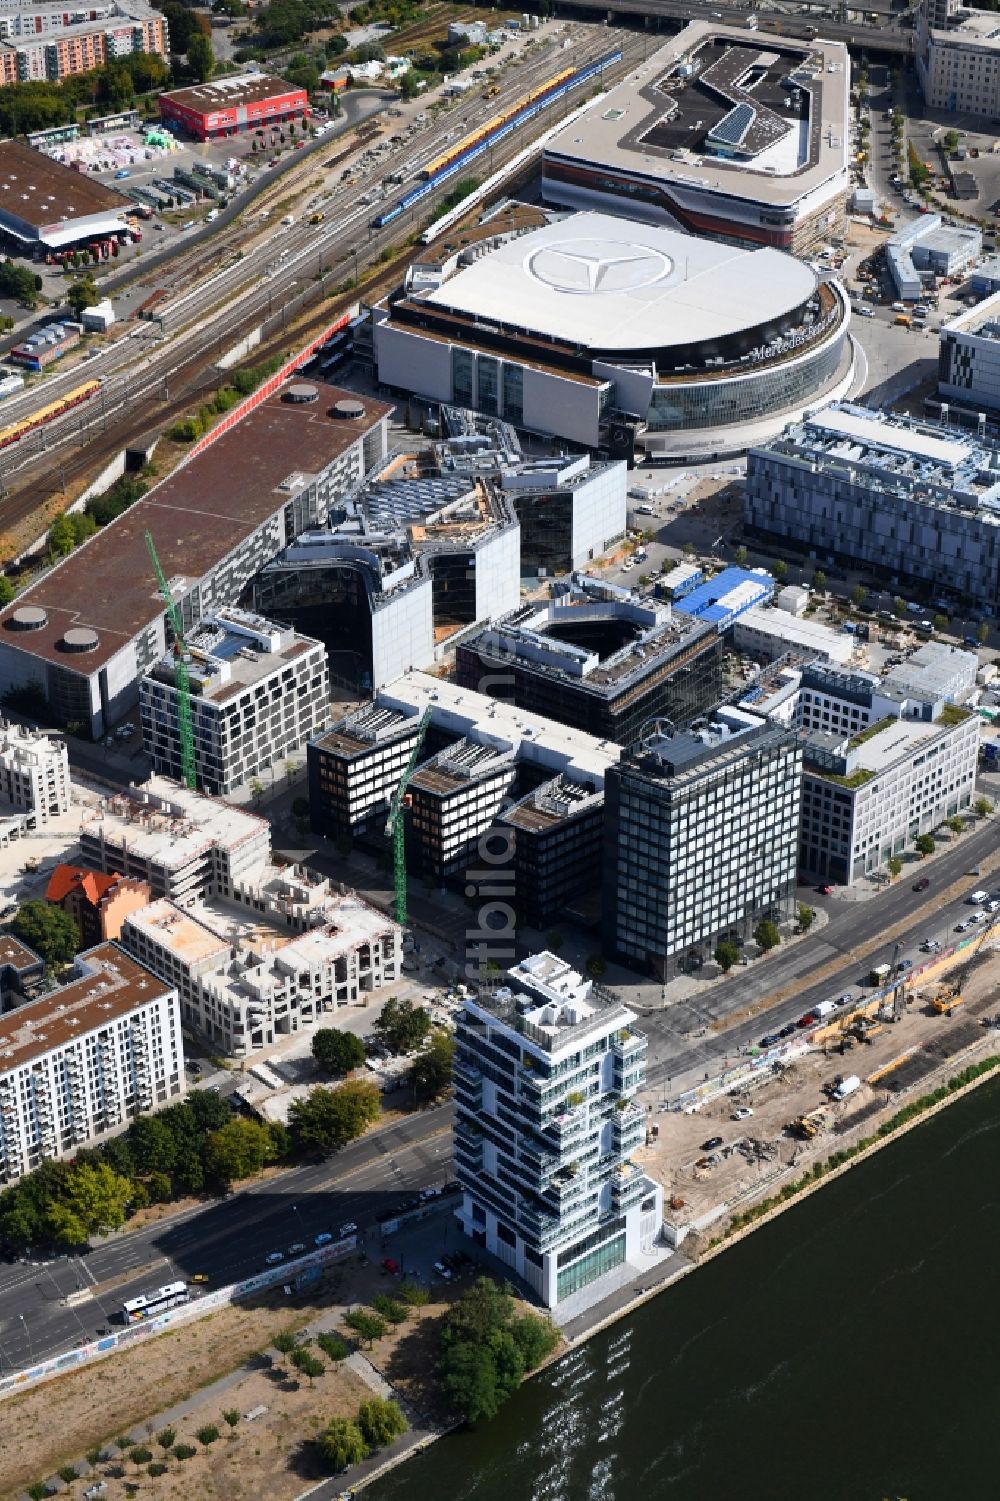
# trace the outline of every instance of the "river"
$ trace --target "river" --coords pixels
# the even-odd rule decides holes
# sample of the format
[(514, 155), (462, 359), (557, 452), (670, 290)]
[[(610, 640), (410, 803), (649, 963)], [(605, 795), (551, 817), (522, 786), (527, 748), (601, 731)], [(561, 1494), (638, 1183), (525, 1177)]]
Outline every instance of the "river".
[(366, 1501), (727, 1501), (973, 1501), (1000, 1495), (996, 1426), (1000, 1420), (997, 1256), (1000, 1240), (1000, 1084), (993, 1081), (795, 1207), (524, 1386), (492, 1424), (447, 1437), (364, 1492)]

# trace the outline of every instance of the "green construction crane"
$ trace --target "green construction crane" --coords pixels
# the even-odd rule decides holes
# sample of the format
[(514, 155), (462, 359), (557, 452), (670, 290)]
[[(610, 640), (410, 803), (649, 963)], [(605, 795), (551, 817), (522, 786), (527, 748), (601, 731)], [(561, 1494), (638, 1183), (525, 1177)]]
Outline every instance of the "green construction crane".
[(197, 787), (197, 779), (191, 704), (190, 681), (187, 663), (187, 653), (180, 614), (173, 600), (159, 560), (151, 533), (146, 530), (145, 540), (174, 637), (173, 645), (182, 782), (195, 791)]
[(407, 801), (407, 787), (414, 771), (431, 719), (431, 710), (427, 707), (422, 716), (411, 752), (391, 802), (385, 830), (386, 837), (392, 839), (395, 894), (395, 917), (398, 924), (405, 929), (407, 922), (407, 877), (405, 859), (405, 820), (403, 814)]

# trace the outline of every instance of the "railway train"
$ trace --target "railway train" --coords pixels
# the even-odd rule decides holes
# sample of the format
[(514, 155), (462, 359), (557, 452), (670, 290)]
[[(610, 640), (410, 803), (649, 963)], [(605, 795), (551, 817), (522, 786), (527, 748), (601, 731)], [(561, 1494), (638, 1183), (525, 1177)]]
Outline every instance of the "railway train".
[(601, 74), (605, 68), (621, 60), (622, 52), (617, 50), (580, 69), (568, 70), (535, 91), (504, 114), (498, 116), (431, 162), (425, 170), (429, 175), (394, 204), (371, 219), (370, 228), (379, 229), (391, 223), (438, 186), (567, 93)]
[(67, 393), (16, 422), (0, 427), (0, 449), (10, 446), (27, 433), (57, 418), (67, 411), (94, 396), (100, 388), (100, 381), (92, 380), (74, 388)]

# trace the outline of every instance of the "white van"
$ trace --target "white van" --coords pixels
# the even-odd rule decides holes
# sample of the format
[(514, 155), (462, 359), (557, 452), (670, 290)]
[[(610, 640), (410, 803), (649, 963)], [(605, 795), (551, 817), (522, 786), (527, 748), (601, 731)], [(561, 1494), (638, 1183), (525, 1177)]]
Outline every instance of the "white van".
[(294, 216), (290, 215), (287, 215), (282, 218), (281, 223), (283, 227), (291, 227), (294, 223)]
[(985, 890), (975, 890), (966, 898), (967, 904), (979, 906), (988, 900), (989, 893)]

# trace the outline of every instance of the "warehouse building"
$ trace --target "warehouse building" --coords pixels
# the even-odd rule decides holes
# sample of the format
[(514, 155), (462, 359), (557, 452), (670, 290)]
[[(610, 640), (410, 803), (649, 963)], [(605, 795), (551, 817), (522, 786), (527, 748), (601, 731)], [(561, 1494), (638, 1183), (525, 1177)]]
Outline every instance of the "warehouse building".
[(940, 214), (926, 214), (902, 226), (886, 243), (885, 249), (888, 266), (898, 298), (908, 301), (917, 301), (924, 294), (925, 286), (934, 287), (939, 276), (955, 276), (980, 255), (982, 248), (982, 233), (978, 225), (944, 225)]
[(70, 248), (79, 243), (124, 232), (128, 227), (125, 216), (133, 211), (133, 205), (119, 192), (32, 149), (16, 139), (0, 140), (0, 236), (9, 254), (30, 254)]
[(162, 657), (166, 646), (165, 617), (145, 539), (150, 532), (185, 632), (219, 607), (235, 605), (252, 578), (300, 533), (325, 522), (329, 511), (385, 455), (388, 405), (334, 389), (297, 383), (283, 384), (280, 371), (244, 411), (231, 414), (172, 474), (0, 612), (0, 693), (32, 685), (45, 693), (53, 723), (79, 722), (97, 739), (138, 703), (140, 678)]
[(456, 650), (456, 680), (459, 685), (576, 728), (592, 736), (628, 745), (649, 717), (664, 716), (676, 723), (688, 722), (717, 703), (722, 693), (723, 642), (716, 624), (672, 612), (669, 603), (645, 600), (623, 588), (576, 574), (568, 581), (559, 581), (557, 593), (548, 604), (525, 604), (494, 625), (464, 637)]
[(34, 0), (9, 0), (0, 11), (0, 86), (39, 81), (60, 81), (66, 77), (98, 68), (116, 59), (139, 52), (169, 58), (168, 20), (143, 0), (88, 0), (84, 6), (38, 3)]
[(645, 1140), (645, 1114), (634, 1098), (645, 1077), (647, 1043), (629, 1009), (550, 952), (542, 952), (523, 959), (503, 976), (503, 982), (466, 1000), (456, 1029), (454, 1163), (463, 1198), (457, 1217), (465, 1234), (524, 1279), (544, 1305), (551, 1308), (604, 1278), (609, 1291), (620, 1286), (621, 1267), (648, 1268), (649, 1255), (661, 1233), (663, 1192), (631, 1158)]
[[(223, 797), (286, 760), (326, 725), (329, 715), (329, 674), (323, 644), (240, 609), (227, 608), (206, 616), (186, 639), (190, 713), (198, 787), (208, 793)], [(177, 659), (168, 651), (140, 683), (140, 708), (144, 748), (156, 772), (177, 779), (183, 778)]]
[(570, 208), (599, 208), (649, 223), (669, 223), (695, 233), (805, 254), (845, 230), (848, 169), (850, 61), (844, 43), (820, 40), (807, 41), (694, 20), (612, 89), (601, 105), (568, 124), (545, 144), (542, 191), (546, 201)]
[(638, 444), (650, 458), (710, 457), (743, 451), (756, 434), (779, 431), (791, 416), (846, 392), (854, 375), (849, 301), (841, 286), (777, 249), (724, 245), (659, 225), (642, 226), (607, 213), (581, 212), (534, 227), (489, 221), (481, 244), (446, 258), (433, 276), (415, 265), (401, 287), (373, 309), (374, 358), (379, 382), (392, 389), (502, 417), (511, 425), (630, 460)]
[(0, 1017), (0, 1182), (12, 1183), (48, 1160), (66, 1158), (126, 1129), (137, 1115), (146, 1114), (183, 1096), (185, 1085), (183, 1049), (177, 991), (116, 945), (107, 942), (78, 955), (70, 981)]
[(879, 578), (920, 580), (936, 589), (967, 596), (976, 606), (993, 611), (1000, 607), (1000, 448), (944, 425), (839, 403), (791, 427), (769, 445), (750, 450), (744, 494), (744, 522), (755, 535), (776, 536), (847, 564), (863, 564)]
[(851, 634), (834, 629), (810, 618), (800, 618), (780, 608), (752, 607), (739, 615), (733, 624), (733, 639), (736, 647), (757, 658), (771, 660), (790, 653), (802, 660), (815, 660), (826, 664), (845, 666), (854, 654), (854, 639)]
[(604, 944), (607, 955), (629, 967), (666, 979), (678, 970), (703, 963), (721, 937), (749, 938), (759, 919), (785, 913), (795, 894), (802, 752), (794, 731), (739, 708), (723, 707), (688, 730), (671, 733), (655, 720), (620, 764), (609, 771), (606, 789), (604, 884)]
[(306, 121), (308, 114), (308, 94), (306, 90), (292, 85), (275, 76), (255, 72), (227, 75), (187, 88), (161, 93), (159, 97), (160, 117), (164, 124), (177, 128), (195, 140), (204, 141), (289, 122)]

